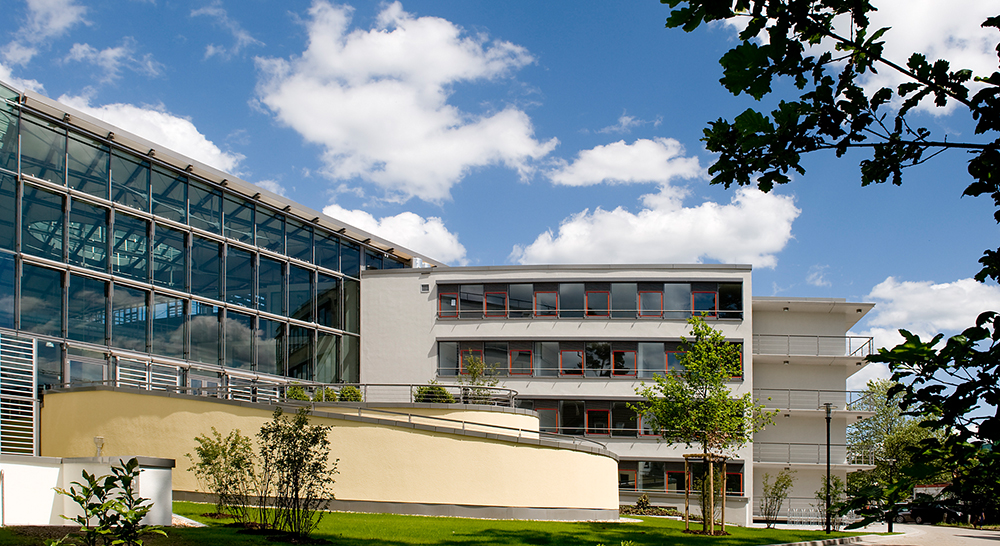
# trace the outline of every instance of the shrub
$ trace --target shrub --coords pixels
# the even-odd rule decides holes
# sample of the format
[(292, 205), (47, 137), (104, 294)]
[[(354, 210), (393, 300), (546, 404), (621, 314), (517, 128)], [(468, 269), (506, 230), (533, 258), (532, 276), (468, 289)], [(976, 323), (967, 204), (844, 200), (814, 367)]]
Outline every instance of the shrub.
[(454, 398), (443, 386), (436, 384), (432, 381), (430, 385), (418, 387), (414, 393), (414, 402), (421, 403), (455, 403)]
[(255, 467), (254, 454), (251, 439), (242, 435), (238, 429), (231, 431), (225, 438), (212, 426), (212, 438), (204, 435), (195, 438), (199, 445), (195, 449), (196, 458), (189, 453), (185, 455), (191, 460), (193, 465), (189, 470), (193, 470), (200, 482), (217, 496), (216, 507), (217, 512), (230, 514), (239, 523), (251, 522), (251, 498), (255, 485)]
[(761, 513), (765, 522), (767, 528), (773, 528), (776, 521), (782, 505), (787, 498), (789, 492), (794, 482), (794, 475), (796, 471), (783, 469), (777, 475), (772, 484), (769, 473), (764, 473), (762, 483)]
[(636, 510), (646, 510), (650, 508), (650, 502), (647, 494), (642, 494), (637, 500), (635, 506)]
[(343, 402), (363, 402), (363, 397), (361, 391), (357, 387), (351, 386), (345, 386), (340, 389), (339, 396), (339, 400)]
[(311, 399), (302, 387), (298, 385), (291, 385), (286, 388), (285, 393), (285, 399), (290, 400), (308, 401)]
[(336, 391), (331, 388), (323, 387), (318, 387), (314, 393), (313, 397), (313, 401), (322, 402), (336, 402), (338, 398)]

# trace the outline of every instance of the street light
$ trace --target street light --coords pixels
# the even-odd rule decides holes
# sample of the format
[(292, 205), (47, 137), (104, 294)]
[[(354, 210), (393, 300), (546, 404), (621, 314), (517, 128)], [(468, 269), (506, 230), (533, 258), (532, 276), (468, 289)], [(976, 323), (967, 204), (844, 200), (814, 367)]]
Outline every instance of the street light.
[[(888, 533), (893, 533), (893, 521), (896, 516), (896, 509), (895, 502), (893, 502), (888, 511), (887, 523)], [(885, 461), (889, 463), (890, 467), (890, 470), (887, 482), (890, 489), (895, 479), (895, 468), (896, 458), (886, 458)], [(888, 501), (894, 501), (895, 496), (886, 495)]]
[(831, 534), (831, 493), (830, 488), (831, 462), (831, 449), (830, 445), (831, 429), (831, 412), (834, 405), (828, 402), (824, 403), (826, 414), (826, 497), (825, 501), (826, 505), (825, 530), (827, 534)]

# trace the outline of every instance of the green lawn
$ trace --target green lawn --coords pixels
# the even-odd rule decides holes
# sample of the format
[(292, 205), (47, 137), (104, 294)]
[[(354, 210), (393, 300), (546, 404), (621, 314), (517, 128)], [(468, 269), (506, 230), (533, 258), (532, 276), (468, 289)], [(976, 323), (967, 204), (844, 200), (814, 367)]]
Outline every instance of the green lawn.
[[(332, 513), (325, 516), (313, 537), (328, 540), (330, 544), (350, 546), (379, 544), (386, 545), (577, 545), (593, 546), (602, 543), (608, 546), (619, 546), (622, 541), (632, 541), (638, 546), (667, 544), (681, 545), (751, 546), (802, 541), (853, 535), (858, 533), (834, 533), (829, 536), (822, 532), (749, 529), (734, 527), (727, 528), (732, 534), (726, 537), (706, 537), (682, 534), (683, 522), (660, 518), (642, 517), (642, 523), (569, 523), (489, 520), (346, 513)], [(233, 544), (275, 545), (264, 536), (246, 534), (225, 526), (230, 520), (207, 520), (199, 515), (214, 510), (212, 505), (177, 502), (173, 504), (175, 513), (206, 523), (209, 528), (175, 528), (169, 530), (169, 539), (147, 539), (147, 545), (218, 546)], [(28, 538), (9, 529), (0, 529), (0, 546), (18, 544), (41, 545), (45, 542), (40, 538)]]

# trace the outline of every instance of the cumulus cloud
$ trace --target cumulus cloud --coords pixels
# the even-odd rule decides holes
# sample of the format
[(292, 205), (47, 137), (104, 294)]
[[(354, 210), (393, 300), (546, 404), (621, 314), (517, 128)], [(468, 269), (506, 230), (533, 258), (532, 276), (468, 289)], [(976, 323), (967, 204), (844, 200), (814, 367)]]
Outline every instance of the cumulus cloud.
[(126, 68), (135, 72), (153, 77), (160, 75), (163, 69), (162, 64), (154, 60), (151, 54), (146, 54), (140, 57), (136, 56), (134, 38), (126, 37), (119, 46), (99, 50), (88, 44), (75, 43), (64, 60), (87, 63), (99, 67), (104, 71), (100, 81), (106, 83), (115, 81), (120, 77), (122, 69)]
[(631, 129), (652, 123), (654, 127), (658, 127), (662, 121), (661, 117), (651, 121), (639, 119), (633, 116), (629, 116), (624, 113), (618, 119), (618, 124), (605, 127), (597, 131), (599, 133), (612, 133), (623, 134), (631, 132)]
[(259, 100), (282, 122), (323, 148), (324, 174), (334, 180), (362, 179), (382, 187), (388, 199), (402, 202), (412, 197), (437, 202), (450, 198), (450, 189), (473, 169), (497, 164), (514, 170), (526, 179), (534, 172), (534, 161), (548, 154), (558, 142), (554, 139), (544, 142), (535, 139), (532, 123), (526, 113), (512, 106), (481, 114), (467, 113), (448, 103), (456, 83), (493, 81), (535, 61), (525, 48), (480, 34), (469, 35), (448, 20), (432, 17), (416, 17), (404, 11), (398, 2), (384, 6), (373, 29), (351, 29), (352, 8), (317, 0), (309, 10), (307, 50), (292, 59), (257, 58), (260, 77), (258, 88)]
[(324, 214), (343, 221), (356, 227), (389, 240), (397, 242), (407, 248), (443, 262), (458, 265), (466, 265), (466, 249), (458, 240), (457, 234), (449, 232), (441, 218), (435, 217), (424, 218), (416, 214), (408, 212), (378, 219), (366, 211), (345, 209), (334, 203), (322, 209)]
[(264, 189), (281, 196), (286, 196), (286, 190), (283, 185), (279, 184), (277, 181), (269, 180), (263, 180), (261, 181), (254, 182), (254, 184)]
[(162, 105), (153, 107), (117, 103), (100, 106), (91, 106), (87, 97), (63, 95), (56, 100), (62, 103), (156, 143), (161, 144), (167, 148), (225, 172), (234, 172), (245, 157), (240, 154), (223, 151), (203, 135), (190, 120), (168, 113)]
[(45, 92), (42, 84), (35, 80), (18, 78), (13, 75), (11, 68), (0, 62), (0, 81), (8, 83), (22, 91), (27, 90), (33, 91), (41, 94)]
[(229, 48), (215, 44), (209, 44), (206, 48), (205, 59), (215, 56), (226, 59), (239, 54), (247, 47), (254, 45), (265, 45), (255, 38), (236, 21), (230, 18), (227, 11), (222, 6), (221, 0), (215, 0), (203, 8), (192, 10), (191, 17), (204, 16), (210, 17), (217, 26), (227, 31), (233, 36), (234, 44)]
[(632, 145), (620, 141), (580, 152), (572, 163), (558, 160), (556, 168), (545, 174), (555, 184), (573, 186), (588, 186), (604, 182), (619, 183), (645, 183), (654, 182), (665, 184), (676, 178), (692, 179), (705, 176), (697, 157), (684, 157), (684, 148), (677, 140), (666, 138), (638, 139)]
[(516, 245), (510, 259), (521, 264), (554, 263), (700, 263), (706, 260), (730, 263), (748, 263), (758, 267), (774, 267), (777, 262), (776, 253), (783, 249), (791, 237), (791, 224), (800, 213), (792, 198), (749, 188), (739, 188), (728, 204), (708, 202), (692, 207), (683, 207), (684, 191), (662, 185), (659, 193), (643, 196), (643, 209), (634, 214), (621, 207), (611, 210), (595, 209), (592, 213), (589, 208), (562, 221), (556, 234), (548, 230), (527, 246)]
[(53, 38), (63, 35), (72, 27), (81, 23), (86, 23), (86, 7), (77, 4), (75, 0), (27, 0), (28, 20), (16, 39), (9, 43), (0, 51), (8, 62), (20, 65), (25, 65), (37, 54), (38, 46)]

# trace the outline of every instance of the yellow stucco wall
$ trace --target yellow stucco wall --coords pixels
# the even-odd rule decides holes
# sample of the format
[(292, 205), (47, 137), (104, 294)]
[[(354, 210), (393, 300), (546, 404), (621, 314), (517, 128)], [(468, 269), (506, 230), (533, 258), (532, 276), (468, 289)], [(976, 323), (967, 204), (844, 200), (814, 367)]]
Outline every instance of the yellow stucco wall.
[[(336, 497), (343, 500), (544, 508), (618, 509), (617, 463), (611, 456), (437, 432), (314, 416), (311, 423), (333, 425), (330, 435), (332, 458), (339, 458)], [(213, 426), (223, 434), (238, 428), (244, 435), (253, 436), (272, 415), (268, 408), (243, 406), (190, 397), (171, 397), (120, 391), (97, 390), (46, 393), (41, 414), (41, 455), (65, 457), (95, 455), (94, 436), (104, 436), (103, 455), (140, 455), (175, 459), (178, 463), (173, 475), (173, 488), (180, 491), (199, 491), (198, 486), (185, 453), (194, 453), (196, 435), (209, 434)], [(522, 426), (525, 415), (489, 413), (489, 422), (502, 421), (505, 414), (511, 418), (509, 426)]]

